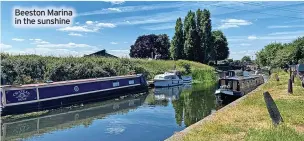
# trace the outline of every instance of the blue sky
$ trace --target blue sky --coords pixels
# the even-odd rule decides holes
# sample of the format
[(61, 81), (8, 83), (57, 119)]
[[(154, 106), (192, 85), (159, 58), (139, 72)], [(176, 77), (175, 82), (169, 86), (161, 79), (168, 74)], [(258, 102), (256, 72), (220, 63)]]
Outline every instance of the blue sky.
[[(206, 9), (210, 9), (213, 30), (221, 29), (228, 39), (230, 54), (229, 58), (239, 59), (246, 55), (254, 56), (255, 52), (260, 50), (269, 43), (274, 42), (289, 42), (304, 34), (304, 2), (205, 2), (167, 2), (163, 1), (155, 2), (133, 2), (129, 1), (125, 2), (104, 2), (100, 1), (90, 2), (41, 2), (33, 1), (31, 2), (1, 2), (1, 51), (8, 52), (14, 54), (33, 54), (63, 56), (71, 55), (78, 56), (95, 52), (99, 50), (106, 49), (109, 53), (119, 56), (127, 56), (129, 53), (130, 45), (132, 45), (138, 36), (145, 34), (167, 34), (172, 39), (174, 32), (175, 21), (179, 17), (184, 17), (189, 10)], [(72, 26), (59, 28), (15, 28), (12, 24), (12, 11), (14, 6), (29, 7), (35, 6), (40, 7), (54, 6), (56, 7), (65, 6), (74, 8), (77, 13)]]

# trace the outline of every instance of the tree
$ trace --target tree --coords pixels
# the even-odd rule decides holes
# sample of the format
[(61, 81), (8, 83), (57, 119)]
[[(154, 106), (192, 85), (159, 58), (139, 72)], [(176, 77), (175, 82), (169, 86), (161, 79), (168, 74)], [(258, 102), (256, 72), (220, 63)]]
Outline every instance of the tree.
[(176, 22), (175, 31), (175, 33), (171, 42), (170, 52), (171, 56), (172, 59), (174, 60), (183, 59), (184, 55), (184, 41), (185, 43), (184, 39), (183, 26), (181, 18), (178, 18)]
[(169, 38), (166, 34), (154, 35), (156, 34), (152, 34), (148, 35), (145, 35), (139, 36), (134, 44), (135, 45), (131, 45), (130, 53), (130, 57), (139, 58), (148, 58), (152, 56), (152, 54), (154, 58), (156, 55), (160, 58), (158, 59), (169, 59), (170, 57), (169, 49), (170, 47), (170, 43)]
[(302, 37), (300, 37), (294, 41), (292, 42), (294, 43), (292, 43), (295, 48), (293, 53), (294, 57), (294, 59), (297, 63), (300, 59), (303, 59), (304, 57), (304, 36)]
[(184, 31), (185, 41), (184, 45), (185, 59), (195, 61), (199, 60), (198, 59), (198, 53), (197, 53), (195, 48), (196, 46), (196, 40), (197, 36), (195, 20), (195, 13), (190, 10), (185, 18), (184, 23)]
[(199, 62), (204, 62), (205, 56), (204, 57), (205, 53), (205, 49), (204, 48), (203, 49), (204, 45), (202, 41), (205, 39), (203, 39), (204, 35), (202, 29), (203, 31), (203, 24), (202, 19), (203, 21), (203, 16), (202, 12), (204, 12), (200, 9), (199, 8), (196, 12), (196, 22), (197, 26), (196, 24), (197, 35), (196, 44), (197, 48), (196, 46), (199, 55), (198, 60), (199, 58)]
[(242, 63), (247, 62), (251, 62), (251, 60), (250, 56), (244, 56), (241, 60)]
[(215, 60), (216, 65), (218, 60), (223, 60), (227, 58), (228, 58), (229, 54), (229, 51), (228, 44), (227, 40), (222, 31), (216, 30), (218, 31), (213, 31), (212, 34), (213, 47), (214, 48), (210, 49), (210, 55), (213, 57), (209, 59), (211, 59)]
[(204, 51), (204, 61), (202, 62), (206, 63), (212, 58), (211, 54), (212, 48), (212, 31), (211, 33), (212, 28), (211, 23), (210, 14), (209, 10), (204, 9), (202, 13), (203, 14), (202, 18), (201, 22), (200, 20), (202, 26), (201, 29), (203, 33), (201, 39), (202, 37), (202, 43), (201, 43), (203, 47), (202, 47)]

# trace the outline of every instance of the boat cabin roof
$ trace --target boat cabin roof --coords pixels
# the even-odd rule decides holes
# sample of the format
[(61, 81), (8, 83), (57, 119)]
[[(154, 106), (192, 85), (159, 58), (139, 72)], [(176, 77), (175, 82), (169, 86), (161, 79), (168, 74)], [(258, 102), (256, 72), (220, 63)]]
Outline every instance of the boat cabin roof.
[(123, 75), (125, 76), (121, 76), (105, 77), (98, 78), (82, 79), (74, 80), (60, 81), (48, 83), (41, 83), (33, 84), (17, 85), (4, 85), (0, 86), (0, 88), (11, 87), (16, 87), (20, 88), (27, 87), (33, 87), (49, 85), (57, 85), (71, 83), (77, 83), (90, 82), (106, 80), (114, 80), (128, 78), (133, 78), (139, 75)]
[(219, 80), (239, 80), (237, 81), (241, 80), (244, 80), (256, 78), (262, 77), (258, 75), (253, 75), (251, 76), (245, 76), (247, 77), (241, 76), (236, 76), (232, 77), (222, 78)]

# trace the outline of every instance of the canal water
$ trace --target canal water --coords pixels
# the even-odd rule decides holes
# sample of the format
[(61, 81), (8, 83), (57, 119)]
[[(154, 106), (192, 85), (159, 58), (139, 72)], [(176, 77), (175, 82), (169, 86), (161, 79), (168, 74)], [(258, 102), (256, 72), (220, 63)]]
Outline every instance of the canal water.
[(135, 94), (101, 102), (58, 109), (41, 116), (16, 120), (2, 121), (2, 127), (1, 136), (2, 140), (23, 140), (34, 141), (38, 140), (49, 141), (138, 141), (142, 140), (149, 141), (161, 141), (171, 136), (175, 132), (180, 131), (207, 116), (217, 109), (217, 103), (214, 94), (216, 86), (207, 86), (203, 84), (197, 84), (195, 85), (189, 85), (167, 88), (163, 88), (151, 89), (148, 93)]

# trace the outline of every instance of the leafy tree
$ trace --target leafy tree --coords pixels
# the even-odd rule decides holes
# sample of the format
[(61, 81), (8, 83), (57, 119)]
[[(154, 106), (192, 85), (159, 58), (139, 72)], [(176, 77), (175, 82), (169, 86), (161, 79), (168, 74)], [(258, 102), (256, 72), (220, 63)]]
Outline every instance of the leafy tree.
[(247, 62), (251, 62), (251, 60), (250, 56), (244, 56), (241, 60), (241, 62), (244, 62), (242, 63)]
[(197, 35), (196, 44), (197, 48), (196, 46), (199, 55), (198, 60), (199, 58), (199, 62), (204, 62), (205, 56), (204, 57), (205, 53), (204, 45), (202, 41), (204, 41), (203, 26), (203, 21), (202, 23), (203, 17), (203, 11), (200, 9), (199, 8), (196, 12), (196, 22), (197, 26), (196, 24)]
[(176, 22), (175, 31), (175, 33), (171, 42), (170, 52), (171, 56), (172, 59), (174, 60), (183, 59), (184, 55), (184, 41), (185, 43), (184, 39), (183, 26), (181, 18), (178, 18)]
[(196, 43), (197, 34), (196, 30), (195, 17), (195, 13), (190, 10), (185, 18), (184, 23), (185, 42), (184, 45), (185, 59), (194, 61), (198, 60), (197, 58), (198, 56), (196, 55), (198, 55), (195, 49)]
[(233, 59), (227, 59), (228, 62), (232, 63), (233, 61)]
[(203, 35), (202, 37), (202, 41), (201, 41), (203, 46), (204, 52), (204, 61), (202, 62), (206, 63), (212, 58), (211, 54), (213, 53), (211, 53), (212, 47), (212, 31), (211, 33), (212, 28), (211, 23), (210, 14), (209, 10), (204, 9), (202, 13), (203, 14), (202, 19), (200, 22), (201, 22)]
[(170, 47), (170, 43), (169, 38), (166, 34), (154, 35), (156, 34), (151, 34), (149, 35), (145, 35), (139, 36), (134, 44), (135, 45), (131, 45), (130, 53), (130, 57), (141, 58), (149, 58), (153, 53), (153, 57), (155, 57), (156, 55), (160, 58), (158, 59), (169, 59), (170, 57), (169, 49)]
[(293, 53), (294, 57), (294, 59), (297, 63), (300, 59), (303, 59), (304, 57), (304, 36), (302, 37), (300, 37), (294, 41), (292, 42), (294, 43), (292, 43), (295, 48)]
[(226, 38), (222, 32), (218, 30), (217, 31), (213, 31), (212, 33), (213, 39), (212, 38), (213, 44), (212, 42), (213, 46), (212, 50), (210, 50), (210, 54), (211, 54), (213, 60), (215, 60), (216, 65), (218, 60), (223, 60), (227, 58), (228, 58), (229, 54), (229, 52), (228, 43)]
[(287, 65), (288, 63), (289, 65), (290, 59), (291, 58), (292, 58), (293, 51), (292, 49), (293, 47), (291, 46), (287, 46), (282, 49), (277, 51), (276, 54), (277, 57), (271, 62), (272, 64), (272, 66), (281, 67), (281, 68)]

